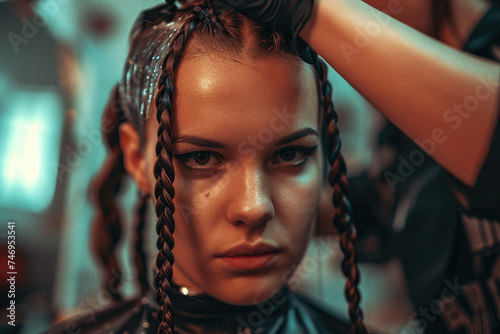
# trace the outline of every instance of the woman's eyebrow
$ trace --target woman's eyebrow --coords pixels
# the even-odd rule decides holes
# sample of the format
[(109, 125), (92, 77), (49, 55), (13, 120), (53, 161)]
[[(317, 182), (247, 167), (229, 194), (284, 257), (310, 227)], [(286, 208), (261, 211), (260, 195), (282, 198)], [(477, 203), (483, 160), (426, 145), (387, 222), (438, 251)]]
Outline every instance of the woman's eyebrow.
[[(212, 148), (217, 149), (228, 149), (228, 146), (211, 140), (195, 136), (188, 135), (177, 137), (172, 139), (172, 144), (181, 143), (185, 143), (194, 145), (200, 147)], [(281, 146), (292, 142), (308, 135), (315, 135), (319, 137), (319, 133), (315, 130), (311, 128), (306, 128), (286, 136), (275, 143), (275, 146)]]
[(172, 144), (181, 143), (186, 143), (201, 147), (211, 148), (218, 149), (228, 149), (228, 146), (222, 144), (211, 140), (194, 136), (188, 135), (184, 136), (182, 136), (175, 138), (172, 139)]
[(315, 135), (319, 137), (320, 137), (319, 133), (315, 130), (311, 128), (306, 128), (304, 129), (296, 132), (286, 136), (275, 143), (275, 146), (281, 146), (292, 142), (308, 135)]

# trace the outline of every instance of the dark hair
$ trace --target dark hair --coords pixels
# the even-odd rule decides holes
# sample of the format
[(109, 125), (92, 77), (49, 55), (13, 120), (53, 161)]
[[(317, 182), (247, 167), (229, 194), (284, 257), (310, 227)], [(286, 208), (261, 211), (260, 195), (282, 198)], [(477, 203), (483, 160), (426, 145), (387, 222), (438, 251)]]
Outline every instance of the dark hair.
[[(107, 155), (103, 165), (91, 182), (91, 190), (92, 202), (97, 212), (92, 223), (91, 246), (94, 256), (104, 272), (104, 277), (102, 281), (102, 288), (108, 292), (113, 300), (118, 301), (122, 300), (120, 289), (122, 274), (117, 254), (117, 247), (122, 237), (122, 228), (120, 212), (116, 199), (121, 189), (124, 177), (126, 173), (123, 162), (123, 153), (120, 148), (118, 130), (120, 125), (127, 120), (121, 107), (118, 90), (118, 85), (113, 89), (110, 100), (104, 111), (101, 122), (101, 132), (107, 151)], [(150, 289), (146, 274), (146, 255), (143, 247), (144, 242), (143, 233), (148, 195), (140, 194), (140, 200), (136, 214), (135, 253), (134, 257), (136, 269), (141, 291), (143, 293)]]
[(96, 209), (96, 214), (92, 222), (91, 245), (94, 255), (101, 265), (104, 272), (104, 278), (102, 284), (104, 289), (109, 292), (113, 300), (121, 300), (122, 298), (118, 290), (122, 277), (121, 270), (115, 250), (121, 238), (122, 230), (120, 213), (116, 200), (116, 196), (120, 191), (124, 177), (126, 173), (123, 163), (123, 153), (120, 148), (119, 142), (118, 127), (125, 119), (117, 98), (117, 89), (115, 89), (112, 94), (111, 100), (106, 107), (102, 119), (102, 124), (110, 122), (114, 126), (108, 131), (103, 131), (104, 126), (100, 127), (108, 153), (101, 169), (92, 181), (91, 186), (92, 201)]
[[(156, 227), (158, 252), (155, 263), (157, 272), (154, 278), (157, 302), (160, 306), (158, 333), (173, 333), (173, 307), (170, 297), (172, 292), (173, 256), (175, 222), (173, 217), (175, 209), (173, 200), (175, 193), (173, 185), (175, 174), (172, 161), (172, 134), (171, 119), (174, 102), (176, 69), (184, 54), (204, 50), (218, 50), (236, 55), (251, 51), (251, 56), (260, 57), (276, 55), (293, 60), (300, 61), (294, 44), (275, 31), (259, 26), (238, 13), (217, 10), (209, 1), (194, 1), (176, 12), (173, 7), (173, 1), (168, 0), (166, 5), (144, 12), (132, 31), (132, 45), (125, 76), (120, 88), (122, 106), (128, 119), (134, 123), (139, 133), (142, 133), (141, 114), (149, 109), (149, 100), (144, 98), (143, 93), (148, 87), (144, 80), (152, 80), (157, 83), (155, 101), (156, 117), (159, 124), (155, 149), (157, 159), (154, 165), (156, 208), (157, 222)], [(334, 190), (332, 199), (334, 207), (333, 222), (339, 233), (341, 248), (345, 256), (342, 262), (342, 269), (347, 279), (345, 294), (349, 304), (349, 316), (351, 323), (351, 333), (367, 333), (362, 321), (362, 313), (359, 307), (360, 296), (357, 287), (359, 280), (359, 271), (355, 261), (355, 251), (356, 231), (351, 221), (350, 206), (346, 196), (347, 188), (346, 168), (340, 149), (339, 131), (337, 127), (337, 115), (333, 107), (331, 86), (327, 79), (327, 67), (312, 49), (308, 48), (306, 53), (317, 74), (323, 121), (323, 136), (328, 160), (331, 165), (328, 175), (328, 180)], [(142, 73), (132, 64), (138, 61), (149, 62)], [(155, 58), (160, 59), (160, 67), (151, 64)], [(134, 89), (141, 93), (132, 97)], [(138, 272), (146, 275), (142, 268)], [(151, 54), (152, 50), (159, 53)], [(176, 25), (175, 30), (171, 25)], [(138, 234), (143, 233), (138, 229)]]

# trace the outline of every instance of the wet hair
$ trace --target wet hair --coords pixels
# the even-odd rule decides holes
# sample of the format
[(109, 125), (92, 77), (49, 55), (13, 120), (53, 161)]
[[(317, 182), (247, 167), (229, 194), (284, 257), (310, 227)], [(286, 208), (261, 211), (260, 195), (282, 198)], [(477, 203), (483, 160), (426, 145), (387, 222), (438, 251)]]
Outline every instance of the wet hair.
[[(303, 45), (299, 47), (275, 31), (258, 25), (238, 13), (219, 10), (209, 1), (192, 1), (184, 8), (176, 10), (174, 1), (166, 0), (167, 4), (143, 13), (132, 30), (130, 51), (123, 78), (118, 91), (120, 106), (128, 121), (133, 123), (142, 139), (145, 135), (143, 127), (150, 110), (155, 110), (158, 123), (154, 170), (155, 183), (154, 194), (156, 201), (155, 211), (157, 217), (156, 230), (158, 237), (156, 244), (158, 251), (155, 262), (156, 274), (153, 280), (157, 302), (160, 307), (158, 333), (174, 333), (173, 306), (170, 297), (172, 293), (173, 257), (175, 221), (173, 217), (175, 209), (173, 200), (175, 193), (173, 185), (175, 173), (172, 161), (172, 121), (174, 104), (176, 69), (185, 54), (215, 50), (237, 56), (242, 55), (257, 57), (279, 56), (292, 61), (306, 60), (314, 69), (316, 73), (322, 123), (322, 135), (327, 159), (331, 166), (327, 175), (328, 181), (334, 190), (332, 200), (334, 206), (333, 223), (339, 234), (340, 246), (344, 254), (342, 269), (347, 278), (345, 293), (349, 306), (349, 316), (351, 323), (351, 333), (366, 333), (359, 304), (360, 296), (358, 291), (359, 273), (355, 256), (356, 230), (351, 220), (351, 209), (347, 196), (346, 166), (340, 150), (341, 146), (337, 124), (337, 117), (332, 100), (332, 88), (327, 79), (327, 66), (312, 49)], [(136, 261), (138, 275), (146, 276), (144, 261)], [(142, 238), (143, 224), (137, 226), (138, 239)], [(117, 224), (108, 222), (104, 225), (111, 229)], [(136, 242), (137, 249), (142, 247), (141, 242)], [(121, 167), (115, 169), (121, 173)], [(108, 194), (114, 197), (116, 192)], [(123, 165), (123, 155), (120, 160)]]

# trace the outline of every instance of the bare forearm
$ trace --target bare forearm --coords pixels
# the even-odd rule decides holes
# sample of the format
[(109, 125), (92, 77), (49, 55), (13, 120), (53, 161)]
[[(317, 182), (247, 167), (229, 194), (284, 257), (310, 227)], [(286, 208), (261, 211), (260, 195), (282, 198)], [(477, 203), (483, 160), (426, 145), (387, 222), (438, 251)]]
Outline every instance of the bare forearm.
[[(435, 160), (450, 172), (469, 185), (473, 185), (488, 149), (498, 112), (500, 65), (449, 48), (436, 40), (430, 38), (378, 11), (359, 0), (318, 0), (315, 6), (312, 16), (301, 35), (317, 52), (379, 110), (411, 138), (429, 150)], [(387, 10), (401, 10), (395, 6)]]

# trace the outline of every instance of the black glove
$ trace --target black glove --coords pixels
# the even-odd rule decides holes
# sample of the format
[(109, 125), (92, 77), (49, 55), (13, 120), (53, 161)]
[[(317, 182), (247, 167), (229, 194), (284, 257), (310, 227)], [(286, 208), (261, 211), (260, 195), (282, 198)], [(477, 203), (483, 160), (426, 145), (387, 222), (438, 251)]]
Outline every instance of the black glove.
[(293, 38), (297, 37), (310, 17), (313, 9), (314, 0), (213, 0), (212, 2), (215, 8), (227, 10), (235, 10), (253, 20), (280, 32), (287, 34)]

